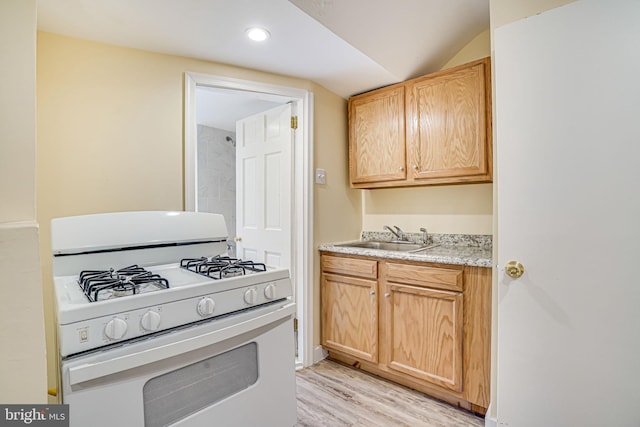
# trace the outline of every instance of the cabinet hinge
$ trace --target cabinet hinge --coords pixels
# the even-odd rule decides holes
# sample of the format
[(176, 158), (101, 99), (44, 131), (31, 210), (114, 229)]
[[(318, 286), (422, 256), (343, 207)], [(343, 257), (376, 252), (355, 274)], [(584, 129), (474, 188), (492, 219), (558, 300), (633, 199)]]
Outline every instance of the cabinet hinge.
[(292, 116), (291, 119), (291, 128), (293, 129), (297, 129), (298, 127), (298, 117), (296, 116)]

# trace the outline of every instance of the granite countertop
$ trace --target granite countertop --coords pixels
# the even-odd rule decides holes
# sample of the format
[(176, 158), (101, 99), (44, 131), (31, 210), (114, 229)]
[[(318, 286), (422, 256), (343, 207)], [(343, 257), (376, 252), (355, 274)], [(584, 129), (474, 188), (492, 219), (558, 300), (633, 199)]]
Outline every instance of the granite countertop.
[[(430, 234), (430, 244), (438, 244), (438, 246), (419, 252), (414, 253), (342, 246), (338, 246), (347, 242), (341, 242), (321, 244), (318, 249), (322, 251), (344, 254), (382, 258), (435, 263), (484, 267), (492, 268), (492, 235), (466, 235)], [(393, 237), (391, 233), (379, 232), (370, 232), (364, 231), (361, 240), (375, 240), (390, 241)], [(407, 233), (408, 241), (418, 242), (421, 235)]]

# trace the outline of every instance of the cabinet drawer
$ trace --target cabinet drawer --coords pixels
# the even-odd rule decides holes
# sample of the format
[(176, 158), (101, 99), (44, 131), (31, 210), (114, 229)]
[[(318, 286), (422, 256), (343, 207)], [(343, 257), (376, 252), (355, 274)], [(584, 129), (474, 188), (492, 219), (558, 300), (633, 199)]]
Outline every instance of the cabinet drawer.
[(385, 280), (389, 282), (397, 282), (448, 290), (459, 291), (463, 291), (463, 270), (431, 267), (417, 265), (407, 264), (385, 263), (383, 273)]
[(323, 272), (330, 272), (353, 276), (376, 279), (377, 277), (377, 261), (371, 260), (323, 255), (321, 259), (321, 268)]

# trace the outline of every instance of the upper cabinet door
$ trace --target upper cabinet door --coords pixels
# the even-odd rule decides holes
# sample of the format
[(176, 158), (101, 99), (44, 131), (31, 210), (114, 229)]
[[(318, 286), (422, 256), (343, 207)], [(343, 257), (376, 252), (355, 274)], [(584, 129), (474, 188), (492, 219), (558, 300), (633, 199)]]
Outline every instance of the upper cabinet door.
[(349, 101), (349, 139), (350, 177), (353, 185), (369, 183), (404, 180), (406, 176), (405, 141), (405, 90), (404, 85), (394, 85), (373, 92), (353, 97)]
[(349, 149), (351, 186), (355, 188), (378, 188), (438, 184), (450, 184), (492, 182), (491, 74), (489, 57), (480, 60), (352, 97), (349, 101)]
[(407, 149), (409, 180), (419, 181), (423, 180), (438, 183), (487, 182), (491, 180), (491, 105), (490, 66), (489, 57), (454, 68), (412, 80), (407, 82)]

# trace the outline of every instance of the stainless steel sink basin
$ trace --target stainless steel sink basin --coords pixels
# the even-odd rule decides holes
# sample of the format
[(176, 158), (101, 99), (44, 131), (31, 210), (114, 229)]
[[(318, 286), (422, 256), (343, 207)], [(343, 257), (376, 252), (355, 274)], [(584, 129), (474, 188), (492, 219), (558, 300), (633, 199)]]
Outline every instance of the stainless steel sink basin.
[(439, 245), (427, 245), (416, 243), (397, 241), (390, 242), (386, 241), (356, 241), (345, 243), (335, 245), (337, 246), (384, 250), (391, 251), (414, 252), (425, 250)]

